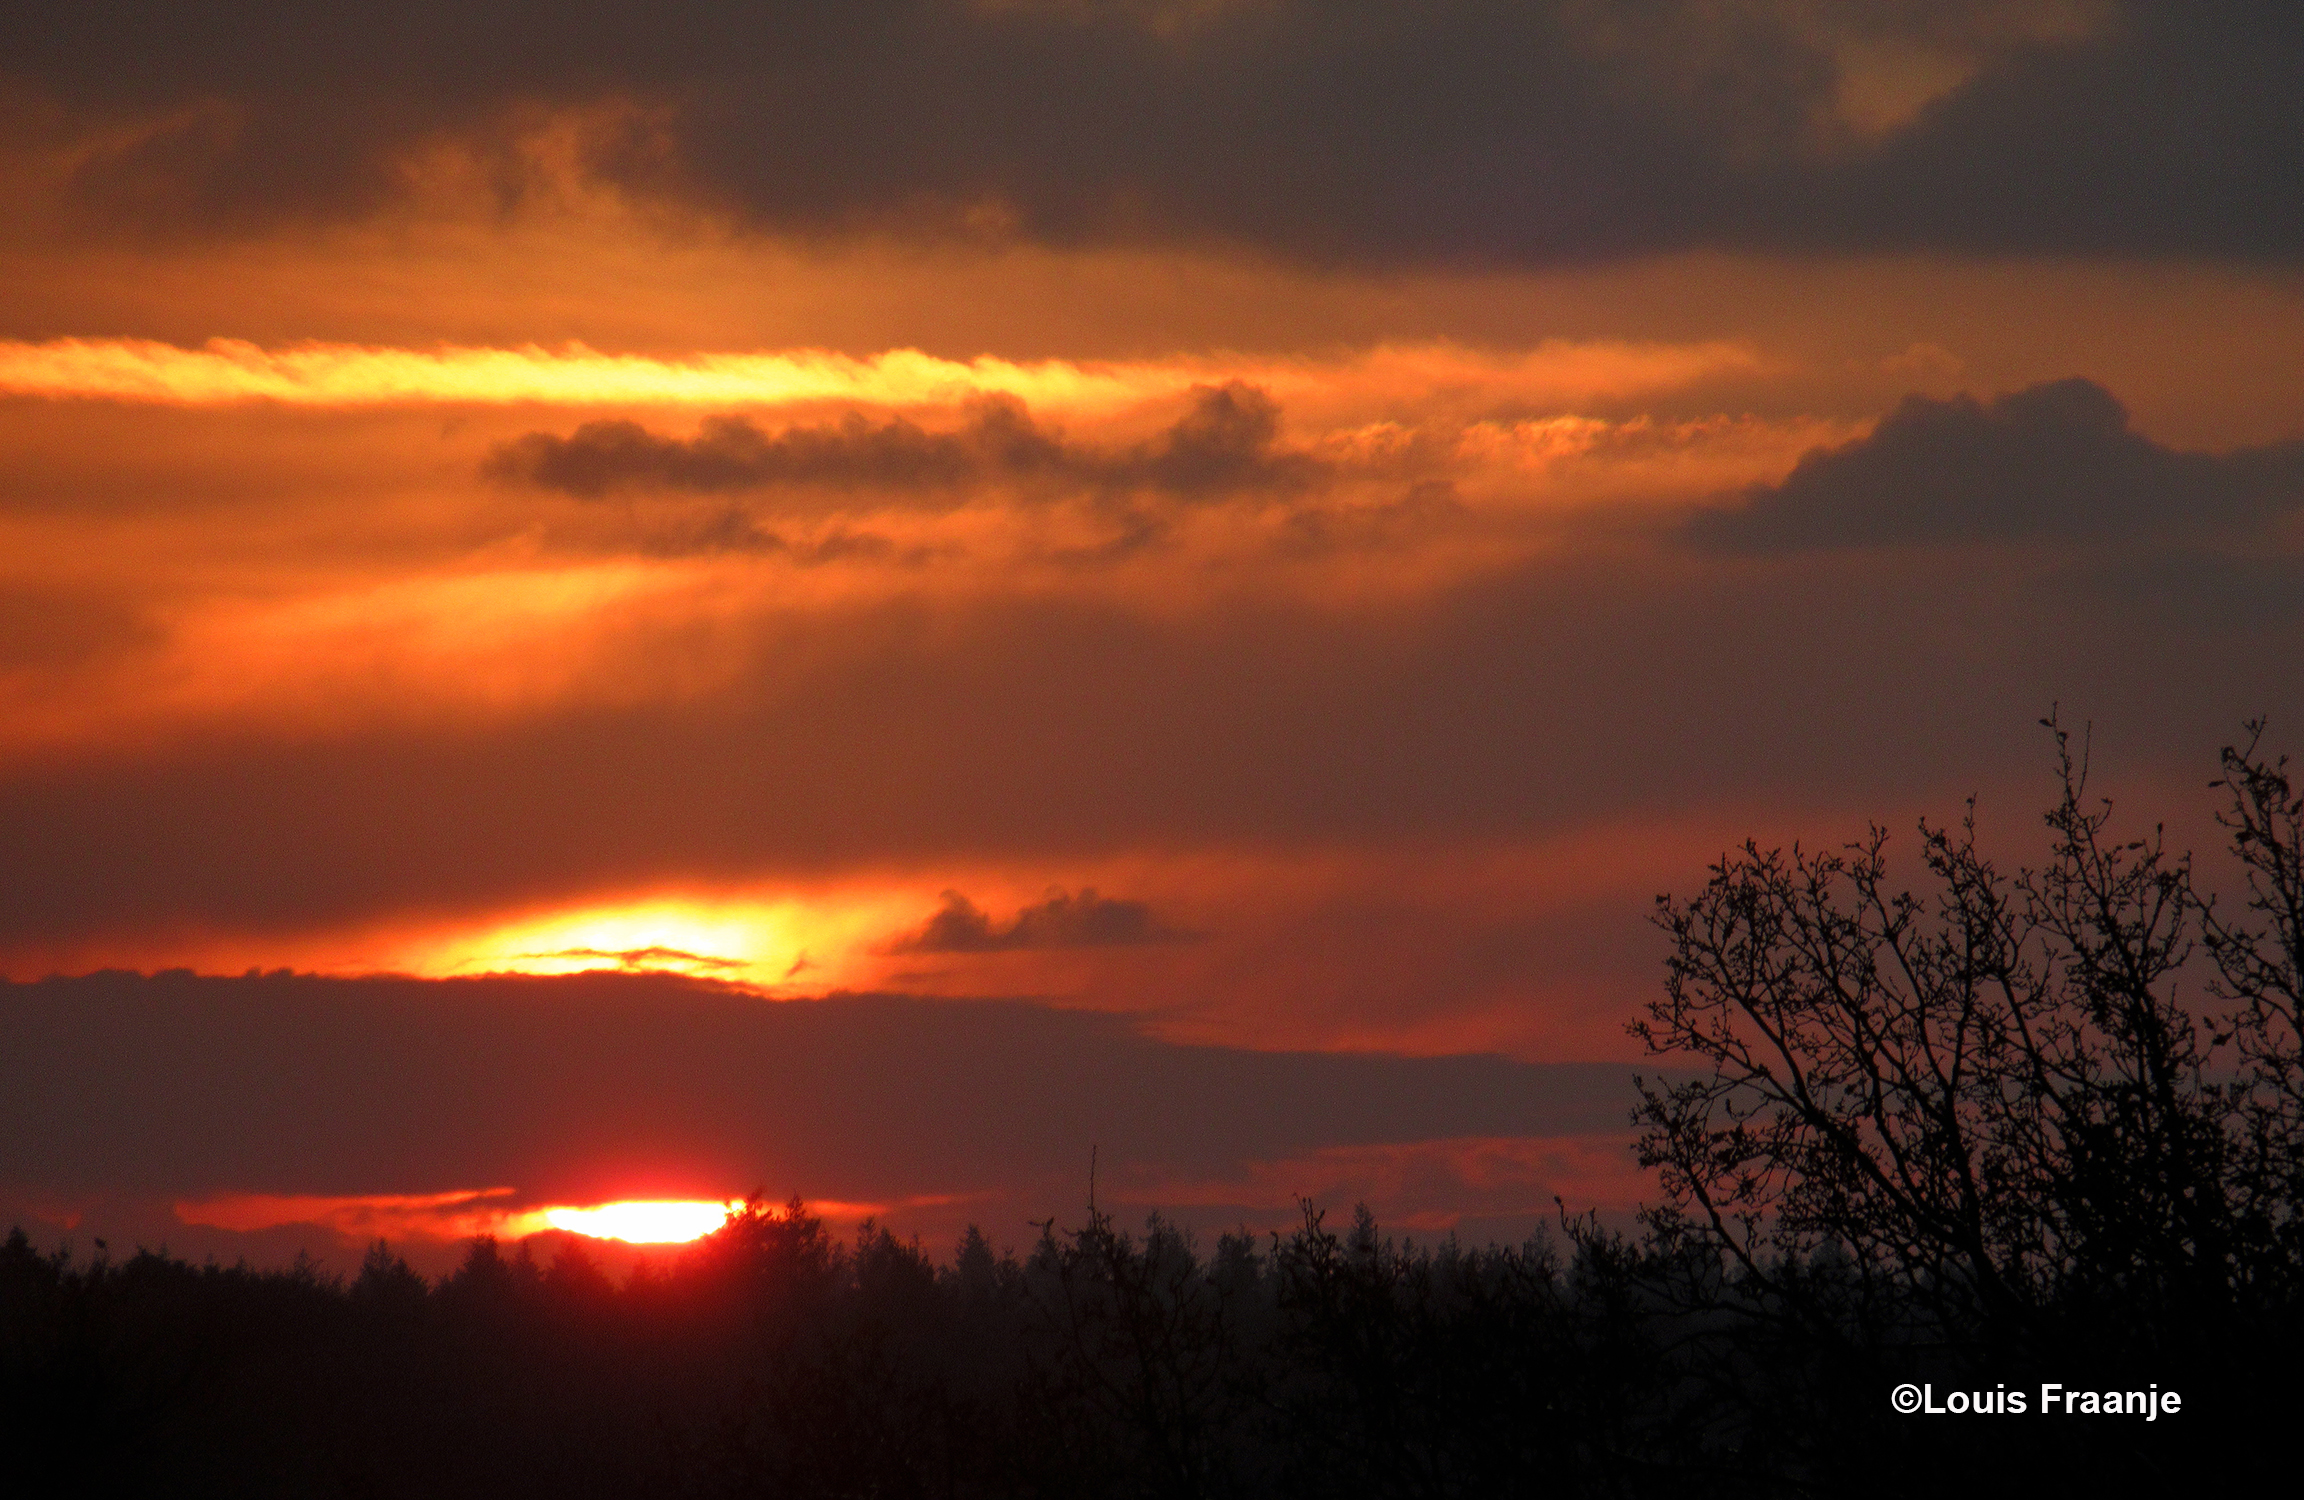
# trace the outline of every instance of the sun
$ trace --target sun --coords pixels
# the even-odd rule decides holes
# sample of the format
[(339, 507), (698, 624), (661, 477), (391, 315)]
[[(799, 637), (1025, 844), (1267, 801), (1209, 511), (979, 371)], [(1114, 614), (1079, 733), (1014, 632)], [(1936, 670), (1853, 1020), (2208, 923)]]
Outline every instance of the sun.
[(734, 1204), (696, 1200), (633, 1200), (586, 1207), (561, 1207), (544, 1210), (541, 1217), (552, 1227), (595, 1238), (612, 1239), (637, 1244), (668, 1244), (695, 1240), (719, 1228), (730, 1217)]

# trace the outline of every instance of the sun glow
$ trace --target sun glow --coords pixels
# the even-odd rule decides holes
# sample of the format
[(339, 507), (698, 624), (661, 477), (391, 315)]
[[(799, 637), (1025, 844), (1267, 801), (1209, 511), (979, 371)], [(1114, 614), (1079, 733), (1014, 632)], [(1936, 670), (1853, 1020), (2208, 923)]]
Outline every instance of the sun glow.
[(772, 983), (797, 977), (803, 955), (783, 939), (783, 913), (749, 905), (710, 906), (676, 900), (663, 900), (559, 914), (512, 924), (471, 938), (455, 946), (465, 950), (440, 967), (450, 972), (494, 971), (557, 974), (605, 970), (673, 972), (752, 983)]
[(782, 995), (817, 992), (872, 981), (876, 945), (935, 905), (935, 884), (905, 883), (791, 895), (699, 897), (664, 895), (529, 914), (423, 940), (392, 956), (389, 967), (432, 975), (499, 973), (655, 972), (726, 981)]
[(542, 1218), (552, 1227), (595, 1238), (613, 1239), (638, 1244), (658, 1244), (691, 1241), (710, 1233), (726, 1222), (734, 1204), (693, 1200), (640, 1200), (604, 1204), (586, 1208), (566, 1207), (543, 1210)]

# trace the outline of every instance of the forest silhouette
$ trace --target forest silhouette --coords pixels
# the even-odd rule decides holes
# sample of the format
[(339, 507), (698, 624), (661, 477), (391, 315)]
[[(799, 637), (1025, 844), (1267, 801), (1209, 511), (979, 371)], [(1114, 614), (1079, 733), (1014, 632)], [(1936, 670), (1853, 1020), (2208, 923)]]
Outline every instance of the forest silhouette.
[[(0, 1251), (0, 1467), (100, 1495), (1336, 1496), (1928, 1494), (2201, 1488), (2254, 1476), (2295, 1405), (2304, 1172), (2304, 798), (2254, 725), (2217, 780), (2229, 858), (2215, 889), (2157, 836), (2124, 836), (2089, 787), (2086, 750), (2051, 721), (2062, 782), (2045, 864), (2004, 873), (1977, 847), (1972, 824), (1922, 829), (1923, 887), (1894, 885), (1882, 833), (1837, 851), (1743, 849), (1722, 859), (1696, 895), (1658, 904), (1672, 957), (1634, 1032), (1671, 1071), (1628, 1102), (1664, 1197), (1627, 1231), (1561, 1205), (1557, 1230), (1513, 1247), (1396, 1241), (1364, 1207), (1342, 1228), (1309, 1201), (1291, 1233), (1220, 1235), (1211, 1247), (1158, 1216), (1131, 1233), (1091, 1201), (1076, 1227), (1050, 1219), (1021, 1256), (970, 1230), (947, 1260), (871, 1224), (841, 1240), (801, 1203), (749, 1202), (718, 1231), (612, 1280), (573, 1237), (547, 1251), (476, 1239), (456, 1272), (431, 1282), (379, 1241), (355, 1276), (38, 1251), (19, 1230)], [(2042, 1411), (2045, 1383), (2080, 1392), (2180, 1391), (2181, 1409), (2156, 1418)], [(2027, 1412), (1900, 1415), (1889, 1395), (1906, 1381), (1983, 1406), (2021, 1393)]]

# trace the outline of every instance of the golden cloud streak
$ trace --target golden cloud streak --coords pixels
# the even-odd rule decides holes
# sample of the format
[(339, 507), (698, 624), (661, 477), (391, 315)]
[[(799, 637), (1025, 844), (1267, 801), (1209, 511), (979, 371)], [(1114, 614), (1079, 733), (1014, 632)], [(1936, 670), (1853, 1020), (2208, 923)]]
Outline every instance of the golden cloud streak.
[(1065, 404), (1120, 405), (1144, 395), (1140, 382), (1056, 360), (1027, 365), (986, 357), (962, 363), (903, 349), (862, 358), (820, 351), (698, 355), (682, 360), (599, 353), (583, 346), (417, 350), (314, 344), (271, 350), (238, 340), (216, 339), (195, 350), (153, 341), (61, 339), (42, 343), (0, 342), (0, 391), (19, 395), (184, 404), (216, 404), (262, 400), (314, 407), (412, 403), (728, 405), (847, 401), (892, 405), (931, 405), (994, 393)]
[(1235, 378), (1264, 386), (1283, 400), (1435, 394), (1556, 401), (1671, 387), (1714, 375), (1755, 372), (1762, 362), (1742, 344), (1544, 343), (1531, 350), (1496, 355), (1445, 344), (1382, 346), (1336, 360), (1207, 357), (1140, 362), (1012, 361), (985, 355), (961, 362), (906, 348), (859, 356), (822, 350), (701, 353), (678, 359), (598, 352), (585, 346), (409, 349), (315, 343), (270, 349), (240, 340), (215, 339), (196, 349), (151, 340), (66, 338), (42, 342), (0, 341), (0, 394), (53, 399), (93, 399), (179, 405), (214, 405), (262, 401), (317, 407), (436, 403), (584, 406), (764, 406), (840, 402), (900, 407), (945, 405), (980, 396), (1006, 395), (1040, 406), (1098, 412), (1177, 395), (1198, 384)]

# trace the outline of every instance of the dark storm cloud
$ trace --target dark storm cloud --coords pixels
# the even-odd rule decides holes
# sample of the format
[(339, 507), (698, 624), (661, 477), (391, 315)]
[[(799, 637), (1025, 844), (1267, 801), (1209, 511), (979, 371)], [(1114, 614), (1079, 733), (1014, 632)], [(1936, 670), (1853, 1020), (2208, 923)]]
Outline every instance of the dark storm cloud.
[(1140, 445), (1107, 449), (1072, 444), (1036, 425), (1021, 403), (1007, 397), (976, 400), (959, 430), (933, 433), (902, 417), (878, 423), (854, 413), (833, 424), (794, 425), (769, 434), (742, 417), (711, 418), (691, 440), (661, 436), (632, 421), (587, 421), (566, 437), (537, 431), (497, 447), (485, 467), (490, 478), (521, 481), (590, 499), (621, 489), (721, 493), (805, 486), (880, 492), (952, 491), (988, 482), (1019, 482), (1107, 490), (1158, 490), (1189, 499), (1251, 489), (1269, 491), (1300, 488), (1324, 472), (1316, 459), (1275, 449), (1280, 410), (1263, 391), (1240, 382), (1194, 388), (1190, 410), (1158, 437)]
[(2171, 450), (2134, 431), (2120, 402), (2094, 382), (2072, 378), (1979, 402), (1966, 395), (1943, 401), (1911, 395), (1868, 436), (1842, 447), (1810, 451), (1781, 483), (1752, 489), (1740, 510), (1706, 512), (1689, 522), (1690, 537), (1703, 545), (1729, 551), (1784, 552), (1818, 548), (1987, 541), (2039, 536), (2072, 539), (2200, 535), (2304, 504), (2304, 441), (2219, 455)]
[(1067, 948), (1131, 946), (1184, 940), (1188, 935), (1161, 924), (1145, 902), (1102, 897), (1091, 887), (1074, 894), (1057, 889), (1043, 901), (1021, 908), (1011, 921), (1000, 925), (959, 891), (944, 891), (940, 908), (918, 928), (889, 945), (891, 953), (977, 953)]
[(1483, 1136), (1606, 1134), (1623, 1130), (1630, 1069), (1605, 1065), (1516, 1063), (1492, 1056), (1426, 1057), (1258, 1052), (1159, 1043), (1121, 1019), (1012, 1002), (940, 1003), (879, 996), (779, 1003), (656, 975), (455, 981), (109, 975), (0, 988), (0, 1189), (12, 1194), (396, 1193), (512, 1186), (549, 1202), (631, 1192), (634, 1173), (679, 1171), (687, 1183), (836, 1197), (1003, 1186), (1048, 1173), (1083, 1174), (1093, 1145), (1110, 1167), (1132, 1163), (1195, 1176), (1333, 1146)]
[[(517, 108), (623, 101), (637, 112), (593, 147), (594, 165), (628, 184), (705, 203), (766, 226), (807, 231), (871, 226), (1016, 233), (1048, 243), (1229, 239), (1322, 258), (1539, 262), (1689, 247), (2189, 253), (2293, 259), (2304, 246), (2304, 14), (2286, 0), (2112, 0), (2083, 35), (1993, 27), (1994, 7), (1716, 5), (1680, 0), (1602, 7), (1579, 0), (1278, 0), (1218, 5), (970, 4), (957, 0), (674, 6), (274, 3), (211, 7), (9, 5), (6, 71), (92, 121), (145, 121), (77, 157), (77, 194), (101, 216), (160, 228), (227, 229), (274, 216), (360, 212), (391, 191), (391, 152), (447, 131), (479, 136)], [(1933, 47), (1977, 62), (1966, 83), (1880, 135), (1841, 122), (1848, 41), (1876, 56)], [(506, 196), (522, 190), (510, 155), (495, 163)]]

